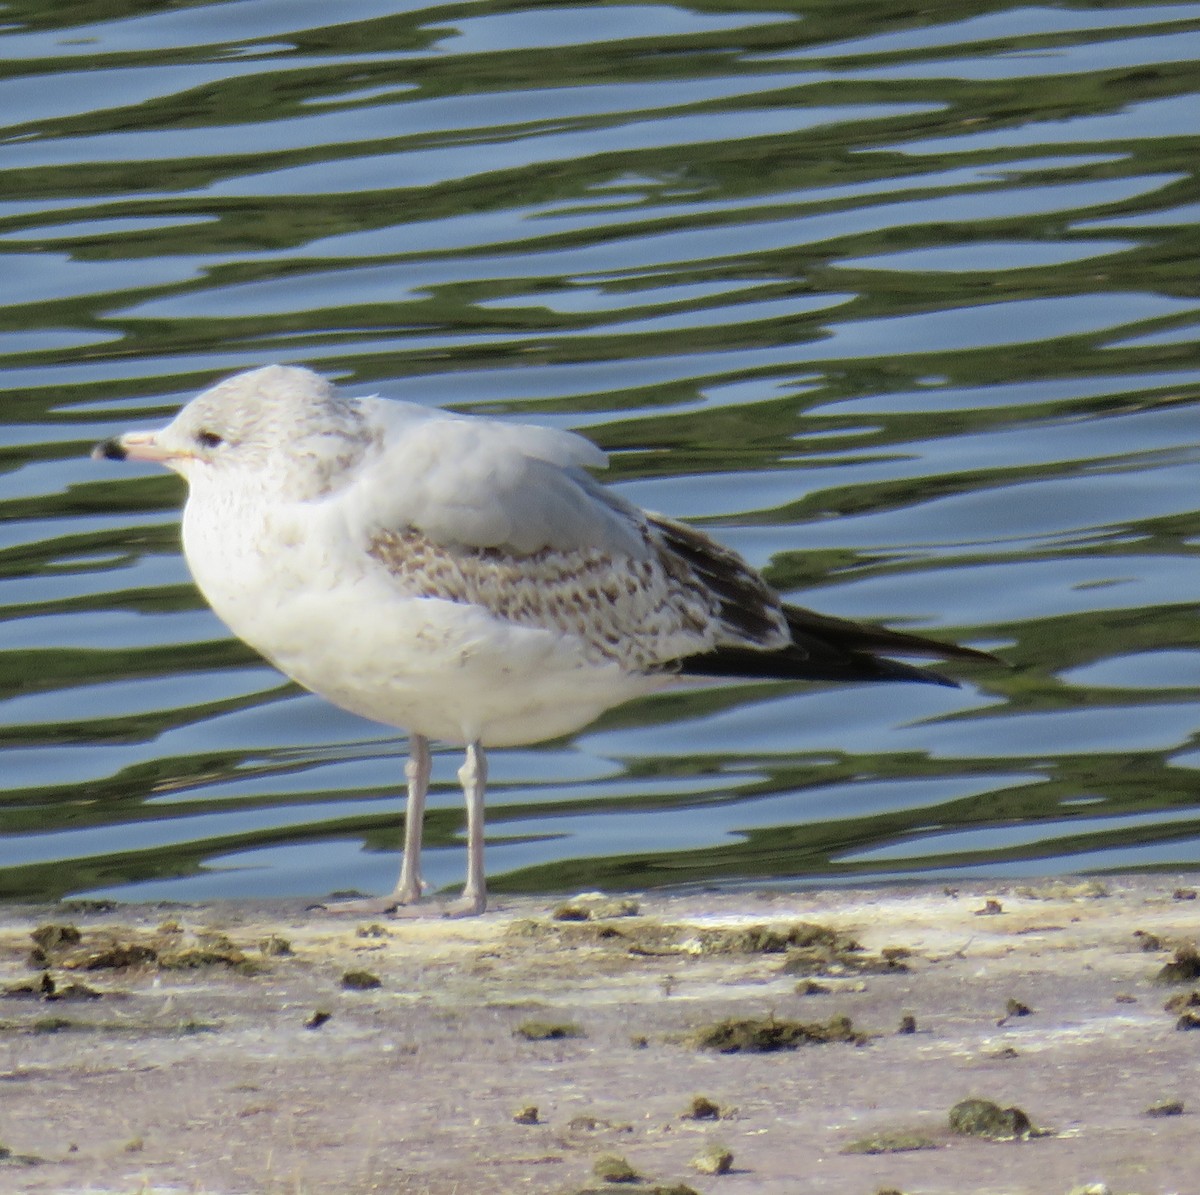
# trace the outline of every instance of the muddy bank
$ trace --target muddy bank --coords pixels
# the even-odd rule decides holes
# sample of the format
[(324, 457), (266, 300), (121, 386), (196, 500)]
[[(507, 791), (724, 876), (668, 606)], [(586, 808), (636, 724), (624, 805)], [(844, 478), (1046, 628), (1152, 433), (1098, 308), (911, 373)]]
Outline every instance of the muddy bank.
[(657, 896), (554, 911), (558, 902), (500, 899), (496, 911), (472, 921), (332, 917), (285, 905), (7, 908), (0, 913), (0, 1187), (8, 1192), (450, 1193), (694, 1190), (702, 1195), (1033, 1193), (1055, 1195), (1102, 1182), (1116, 1195), (1190, 1192), (1200, 1171), (1200, 962), (1187, 953), (1200, 933), (1200, 902), (1186, 876), (979, 886)]

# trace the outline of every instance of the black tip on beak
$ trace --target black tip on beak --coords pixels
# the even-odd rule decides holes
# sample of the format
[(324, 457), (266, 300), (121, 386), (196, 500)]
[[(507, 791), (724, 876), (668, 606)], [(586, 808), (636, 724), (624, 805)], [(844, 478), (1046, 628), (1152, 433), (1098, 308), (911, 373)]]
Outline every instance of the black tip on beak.
[(93, 460), (126, 460), (127, 452), (116, 438), (110, 438), (96, 445), (91, 454)]

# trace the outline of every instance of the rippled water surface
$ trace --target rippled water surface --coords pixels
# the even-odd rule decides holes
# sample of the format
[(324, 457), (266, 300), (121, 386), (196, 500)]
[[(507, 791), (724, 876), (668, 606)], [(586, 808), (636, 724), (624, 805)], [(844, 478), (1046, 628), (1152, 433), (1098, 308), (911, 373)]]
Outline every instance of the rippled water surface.
[[(582, 429), (612, 454), (611, 476), (631, 500), (702, 524), (748, 557), (794, 602), (998, 649), (1011, 668), (955, 667), (963, 687), (738, 685), (662, 696), (618, 709), (573, 739), (492, 754), (488, 865), (498, 890), (1175, 866), (1200, 864), (1200, 449), (1200, 4), (957, 4), (916, 9), (873, 3), (540, 4), (486, 0), (433, 7), (383, 0), (13, 3), (0, 17), (0, 896), (25, 899), (83, 892), (180, 899), (389, 889), (398, 862), (402, 735), (343, 713), (287, 683), (224, 630), (193, 589), (177, 545), (181, 484), (170, 475), (88, 460), (91, 442), (131, 426), (152, 426), (220, 375), (276, 360), (309, 364), (356, 390)], [(448, 886), (463, 873), (456, 751), (440, 750), (427, 833), (429, 879)]]

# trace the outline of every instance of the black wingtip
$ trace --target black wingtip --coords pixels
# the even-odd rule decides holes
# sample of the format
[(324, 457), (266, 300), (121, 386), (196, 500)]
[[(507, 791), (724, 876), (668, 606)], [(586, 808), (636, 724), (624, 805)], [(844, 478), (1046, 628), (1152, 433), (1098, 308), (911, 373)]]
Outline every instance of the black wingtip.
[(893, 659), (892, 655), (969, 660), (993, 665), (1002, 662), (989, 653), (916, 635), (820, 614), (798, 607), (783, 605), (783, 610), (793, 641), (785, 647), (772, 650), (758, 650), (751, 647), (724, 647), (679, 661), (677, 666), (683, 674), (750, 679), (802, 680), (848, 682), (903, 681), (958, 687), (957, 681), (934, 669)]
[(123, 461), (128, 457), (125, 449), (116, 438), (111, 438), (98, 443), (91, 452), (91, 459), (96, 460), (112, 460)]
[(829, 650), (816, 645), (813, 652), (794, 646), (773, 652), (739, 648), (725, 648), (681, 659), (675, 666), (681, 674), (709, 678), (857, 683), (904, 681), (958, 688), (957, 681), (935, 670), (861, 652)]

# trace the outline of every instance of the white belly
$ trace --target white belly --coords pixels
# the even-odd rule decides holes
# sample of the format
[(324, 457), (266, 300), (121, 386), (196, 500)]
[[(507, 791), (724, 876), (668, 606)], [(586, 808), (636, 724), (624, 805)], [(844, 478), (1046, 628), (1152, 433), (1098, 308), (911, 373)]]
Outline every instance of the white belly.
[(290, 524), (236, 531), (225, 521), (189, 504), (184, 520), (184, 549), (198, 585), (217, 614), (239, 636), (297, 682), (339, 706), (376, 721), (456, 744), (477, 740), (495, 746), (541, 741), (575, 731), (613, 706), (662, 686), (662, 679), (624, 672), (618, 664), (588, 662), (579, 641), (557, 630), (518, 626), (498, 619), (484, 608), (437, 599), (406, 597), (396, 592), (365, 554), (356, 554), (338, 534), (315, 533), (313, 506), (305, 506)]

